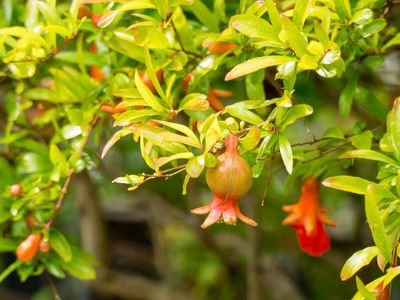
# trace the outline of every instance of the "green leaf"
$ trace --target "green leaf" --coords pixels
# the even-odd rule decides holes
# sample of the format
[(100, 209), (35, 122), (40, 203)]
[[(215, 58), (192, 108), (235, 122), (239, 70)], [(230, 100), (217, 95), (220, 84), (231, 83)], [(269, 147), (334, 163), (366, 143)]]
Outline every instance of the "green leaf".
[(101, 28), (105, 28), (110, 25), (117, 15), (119, 11), (118, 10), (114, 11), (112, 10), (108, 10), (110, 11), (105, 12), (98, 21), (97, 24), (97, 26)]
[(400, 33), (397, 33), (394, 37), (387, 42), (382, 48), (382, 50), (383, 52), (389, 48), (393, 46), (398, 45), (400, 44)]
[(354, 99), (368, 112), (377, 118), (381, 121), (385, 121), (388, 111), (387, 109), (374, 94), (371, 90), (368, 90), (363, 88), (357, 87), (354, 95)]
[(353, 23), (360, 24), (364, 24), (368, 21), (373, 17), (373, 12), (372, 10), (368, 8), (364, 8), (364, 9), (357, 11), (350, 20), (349, 23), (349, 24)]
[(283, 28), (285, 31), (285, 35), (287, 39), (290, 46), (298, 57), (300, 58), (304, 55), (308, 53), (307, 48), (308, 45), (306, 40), (304, 36), (288, 17), (282, 15), (281, 17)]
[(175, 28), (177, 31), (184, 48), (195, 53), (197, 53), (196, 45), (195, 45), (192, 37), (192, 33), (188, 24), (185, 16), (180, 6), (178, 6), (173, 13), (172, 18), (172, 20), (174, 23)]
[(346, 262), (343, 267), (340, 276), (342, 281), (346, 280), (351, 277), (356, 273), (363, 267), (369, 264), (373, 258), (377, 256), (379, 252), (378, 248), (376, 246), (372, 246), (358, 251), (353, 254)]
[(51, 144), (53, 145), (50, 145), (49, 153), (50, 155), (50, 159), (53, 165), (57, 165), (59, 164), (66, 165), (67, 163), (65, 158), (63, 154), (59, 148), (55, 144)]
[(371, 131), (367, 130), (369, 131), (364, 131), (364, 132), (358, 135), (353, 136), (349, 138), (349, 139), (354, 147), (358, 149), (369, 149), (371, 148), (373, 135)]
[(279, 135), (279, 141), (278, 139), (279, 145), (279, 147), (283, 162), (288, 173), (291, 174), (293, 169), (293, 156), (291, 147), (289, 142), (287, 138), (283, 135)]
[(259, 116), (249, 110), (243, 109), (239, 101), (239, 103), (234, 104), (232, 105), (226, 106), (224, 111), (225, 111), (230, 115), (246, 122), (256, 125), (262, 123), (263, 121)]
[(14, 271), (22, 264), (22, 261), (18, 260), (16, 260), (16, 261), (7, 267), (0, 275), (0, 282), (5, 281), (3, 280), (7, 277)]
[[(386, 274), (374, 280), (366, 285), (367, 291), (371, 291), (375, 289), (376, 287), (381, 285), (383, 289), (384, 288), (397, 276), (400, 274), (400, 266), (396, 267), (392, 267), (387, 269)], [(365, 300), (365, 297), (359, 292), (358, 291), (352, 299), (353, 300)], [(376, 293), (373, 293), (374, 297), (372, 300), (375, 300)]]
[(193, 153), (189, 152), (182, 152), (184, 153), (179, 153), (172, 155), (168, 157), (162, 157), (157, 160), (155, 164), (155, 167), (158, 168), (172, 161), (179, 159), (189, 159), (193, 157), (194, 156)]
[(346, 19), (346, 17), (350, 19), (352, 15), (351, 14), (351, 6), (349, 2), (349, 0), (334, 0), (335, 5), (337, 14), (342, 20)]
[(391, 193), (391, 192), (372, 182), (359, 177), (349, 176), (336, 176), (330, 177), (325, 179), (322, 184), (327, 187), (336, 189), (353, 193), (363, 195), (365, 195), (367, 187), (371, 184), (373, 184), (376, 192), (380, 194), (384, 197), (391, 199), (396, 199), (396, 196)]
[(47, 254), (43, 259), (43, 261), (46, 267), (46, 270), (52, 275), (58, 278), (62, 278), (61, 279), (65, 278), (65, 274), (63, 271), (61, 266), (60, 265), (60, 261), (58, 257), (52, 254)]
[(50, 160), (46, 156), (31, 152), (27, 152), (29, 153), (25, 153), (19, 157), (18, 162), (17, 168), (18, 172), (25, 173), (41, 173), (49, 171), (52, 167)]
[(246, 75), (245, 80), (245, 86), (248, 99), (257, 100), (261, 99), (265, 99), (264, 84), (264, 77), (265, 71), (263, 70), (259, 70), (259, 71)]
[(295, 6), (293, 13), (293, 23), (301, 30), (307, 17), (310, 13), (311, 12), (310, 10), (312, 6), (313, 2), (314, 1), (304, 0), (297, 0)]
[(366, 287), (363, 283), (359, 277), (356, 277), (356, 283), (358, 292), (363, 298), (361, 299), (366, 300), (376, 300), (376, 297), (377, 293), (372, 292), (368, 289)]
[(51, 228), (49, 233), (49, 237), (52, 249), (66, 262), (67, 262), (71, 261), (72, 257), (71, 249), (69, 244), (63, 234), (59, 231), (53, 228)]
[(240, 15), (236, 15), (230, 18), (230, 26), (245, 35), (251, 38), (264, 40), (266, 45), (275, 46), (283, 45), (282, 44), (273, 26), (267, 21), (250, 14), (244, 14)]
[(343, 117), (347, 117), (350, 113), (353, 101), (353, 97), (355, 93), (357, 85), (359, 73), (356, 69), (352, 68), (349, 68), (348, 73), (347, 79), (347, 83), (345, 87), (342, 91), (340, 95), (339, 102), (339, 109), (340, 113)]
[(94, 269), (90, 263), (85, 256), (83, 256), (76, 251), (74, 251), (73, 256), (71, 260), (67, 262), (65, 261), (62, 262), (62, 267), (69, 273), (73, 276), (81, 280), (92, 280), (96, 278), (96, 274)]
[(283, 119), (279, 125), (277, 126), (287, 126), (294, 123), (295, 122), (299, 119), (312, 114), (313, 113), (313, 109), (310, 105), (304, 104), (298, 104), (300, 105), (296, 105), (293, 107), (289, 108)]
[(166, 19), (167, 16), (169, 12), (168, 1), (169, 0), (152, 0), (153, 3), (155, 7), (157, 7), (159, 14), (160, 15), (162, 19)]
[(346, 158), (358, 158), (371, 160), (383, 162), (392, 165), (396, 167), (400, 167), (400, 164), (389, 157), (379, 152), (371, 150), (354, 150), (346, 152), (338, 157), (341, 159)]
[(322, 138), (329, 138), (340, 139), (344, 139), (344, 135), (341, 129), (337, 127), (331, 127), (327, 129), (323, 135)]
[(142, 183), (145, 178), (144, 176), (132, 175), (125, 175), (127, 176), (115, 178), (112, 182), (113, 183), (128, 184), (132, 185), (136, 185)]
[(209, 103), (207, 100), (207, 96), (203, 94), (197, 93), (192, 93), (187, 95), (182, 99), (180, 103), (177, 111), (186, 110), (196, 110), (194, 111), (203, 110), (207, 110), (209, 107)]
[(201, 145), (197, 137), (193, 132), (191, 129), (184, 125), (171, 122), (164, 121), (158, 120), (156, 120), (154, 121), (162, 125), (169, 127), (178, 131), (186, 135), (187, 137), (191, 139), (191, 142), (186, 144), (189, 144), (195, 146), (193, 147), (201, 148)]
[(113, 134), (113, 135), (107, 142), (103, 149), (101, 156), (102, 160), (103, 159), (114, 144), (120, 139), (124, 136), (125, 136), (132, 133), (130, 129), (128, 128), (124, 128)]
[[(149, 77), (155, 88), (157, 92), (163, 100), (164, 102), (169, 104), (170, 105), (171, 105), (170, 101), (167, 98), (161, 86), (156, 74), (156, 71), (153, 66), (153, 62), (152, 61), (150, 52), (146, 44), (144, 48), (144, 54), (146, 65), (146, 73), (148, 77)], [(164, 0), (161, 1), (164, 2)]]
[(377, 19), (369, 23), (362, 28), (362, 34), (364, 38), (368, 37), (374, 34), (379, 32), (385, 28), (387, 24), (385, 19), (381, 18), (379, 19)]
[(386, 232), (382, 218), (379, 211), (375, 191), (374, 185), (370, 184), (367, 188), (365, 198), (365, 208), (367, 220), (373, 237), (373, 239), (380, 252), (387, 261), (390, 262), (392, 261), (392, 251), (388, 236)]
[(367, 56), (363, 61), (363, 64), (368, 67), (373, 68), (377, 68), (383, 65), (384, 61), (384, 57), (380, 55), (369, 55), (371, 56)]
[(203, 155), (192, 158), (188, 161), (186, 165), (186, 171), (189, 175), (192, 178), (196, 178), (200, 176), (204, 168), (205, 164), (205, 160), (204, 155)]
[(393, 108), (389, 113), (387, 119), (387, 136), (397, 158), (398, 159), (400, 159), (400, 98), (396, 98), (394, 101)]
[(225, 82), (236, 78), (256, 71), (273, 66), (281, 65), (292, 61), (296, 61), (296, 58), (284, 56), (262, 56), (264, 57), (259, 57), (248, 60), (234, 67), (231, 71), (227, 73), (225, 77)]
[(276, 5), (275, 1), (271, 0), (265, 0), (264, 3), (264, 4), (266, 7), (272, 24), (275, 29), (276, 32), (280, 32), (282, 26), (280, 18), (280, 14), (276, 6)]
[(150, 109), (139, 109), (137, 110), (132, 110), (126, 111), (120, 114), (119, 114), (114, 123), (113, 126), (127, 126), (132, 123), (143, 120), (147, 120), (150, 117), (158, 116), (160, 114)]
[(261, 133), (257, 126), (253, 126), (249, 131), (245, 137), (239, 139), (240, 145), (244, 151), (248, 151), (254, 149), (257, 145), (259, 142), (261, 138)]
[(0, 252), (10, 252), (15, 251), (18, 245), (18, 242), (15, 240), (7, 238), (0, 238)]
[(257, 160), (261, 160), (264, 159), (264, 154), (270, 150), (275, 143), (277, 139), (277, 135), (270, 133), (269, 134), (265, 136), (260, 145), (257, 156)]
[(158, 101), (158, 99), (151, 91), (143, 82), (137, 70), (135, 72), (135, 84), (139, 92), (147, 104), (156, 111), (161, 114), (164, 115), (168, 114), (168, 112), (166, 108)]
[(7, 64), (10, 71), (15, 77), (20, 79), (24, 78), (28, 78), (34, 76), (36, 72), (36, 63), (34, 62), (17, 62), (13, 63)]
[(151, 152), (153, 149), (153, 144), (151, 141), (147, 143), (145, 141), (144, 135), (143, 131), (140, 135), (140, 147), (141, 155), (144, 160), (149, 167), (153, 169), (155, 169), (155, 162), (151, 156), (150, 157)]
[(217, 32), (219, 31), (219, 25), (218, 18), (213, 15), (209, 10), (205, 4), (204, 4), (199, 0), (193, 0), (193, 4), (189, 6), (190, 9), (193, 13), (205, 26), (209, 28), (210, 31)]

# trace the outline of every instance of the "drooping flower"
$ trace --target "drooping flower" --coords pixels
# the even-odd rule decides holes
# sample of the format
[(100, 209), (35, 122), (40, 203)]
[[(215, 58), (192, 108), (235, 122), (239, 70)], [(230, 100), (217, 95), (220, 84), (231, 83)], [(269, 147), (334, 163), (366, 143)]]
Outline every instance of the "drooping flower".
[(243, 215), (240, 211), (238, 204), (238, 199), (248, 192), (252, 185), (252, 175), (250, 167), (245, 159), (238, 153), (238, 139), (234, 134), (230, 134), (225, 141), (226, 152), (218, 157), (217, 163), (215, 167), (208, 169), (206, 176), (207, 183), (214, 195), (212, 201), (207, 205), (191, 210), (195, 214), (209, 214), (201, 227), (206, 228), (217, 222), (222, 221), (228, 224), (236, 224), (237, 218), (252, 226), (258, 225), (255, 221)]
[(317, 179), (313, 177), (309, 177), (302, 185), (301, 194), (298, 204), (283, 206), (283, 210), (291, 214), (282, 221), (284, 225), (292, 224), (292, 228), (296, 230), (299, 243), (301, 250), (312, 256), (320, 256), (326, 251), (330, 249), (330, 242), (329, 237), (325, 229), (324, 224), (331, 226), (336, 226), (335, 222), (330, 219), (326, 216), (327, 209), (320, 207), (318, 199), (319, 193), (319, 187)]

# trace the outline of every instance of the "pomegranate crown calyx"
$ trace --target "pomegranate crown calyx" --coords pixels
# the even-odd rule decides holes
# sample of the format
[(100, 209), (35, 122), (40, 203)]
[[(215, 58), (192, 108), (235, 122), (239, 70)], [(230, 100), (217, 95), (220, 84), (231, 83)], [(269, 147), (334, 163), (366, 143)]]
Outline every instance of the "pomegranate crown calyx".
[(226, 153), (232, 154), (238, 152), (238, 139), (236, 135), (232, 133), (231, 132), (225, 140)]

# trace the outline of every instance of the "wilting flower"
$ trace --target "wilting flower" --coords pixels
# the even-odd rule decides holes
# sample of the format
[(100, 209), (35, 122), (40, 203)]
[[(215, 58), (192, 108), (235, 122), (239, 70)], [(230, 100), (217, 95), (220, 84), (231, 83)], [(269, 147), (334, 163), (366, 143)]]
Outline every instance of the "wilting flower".
[(216, 196), (214, 196), (211, 202), (206, 205), (192, 210), (191, 212), (195, 214), (205, 214), (210, 213), (206, 219), (201, 226), (202, 228), (206, 228), (217, 222), (222, 221), (227, 224), (232, 225), (236, 225), (237, 218), (251, 226), (257, 226), (257, 223), (253, 220), (243, 215), (240, 210), (238, 204), (238, 199), (228, 198), (226, 201)]
[(335, 222), (328, 218), (325, 214), (328, 210), (319, 206), (318, 195), (319, 197), (319, 188), (317, 179), (310, 177), (302, 184), (301, 195), (298, 204), (283, 206), (283, 210), (291, 214), (283, 220), (283, 225), (292, 224), (292, 228), (296, 230), (301, 250), (312, 256), (320, 256), (326, 251), (330, 249), (330, 241), (324, 226), (324, 224), (331, 226), (336, 226)]

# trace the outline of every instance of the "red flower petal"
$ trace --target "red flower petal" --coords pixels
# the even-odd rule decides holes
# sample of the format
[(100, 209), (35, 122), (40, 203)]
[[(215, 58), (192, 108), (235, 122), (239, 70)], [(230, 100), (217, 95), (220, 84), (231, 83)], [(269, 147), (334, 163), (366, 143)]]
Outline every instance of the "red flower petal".
[(301, 250), (311, 256), (320, 256), (325, 252), (330, 249), (330, 242), (329, 237), (322, 223), (318, 221), (317, 223), (315, 232), (311, 235), (308, 235), (303, 225), (293, 225), (292, 227), (296, 230), (299, 243)]

